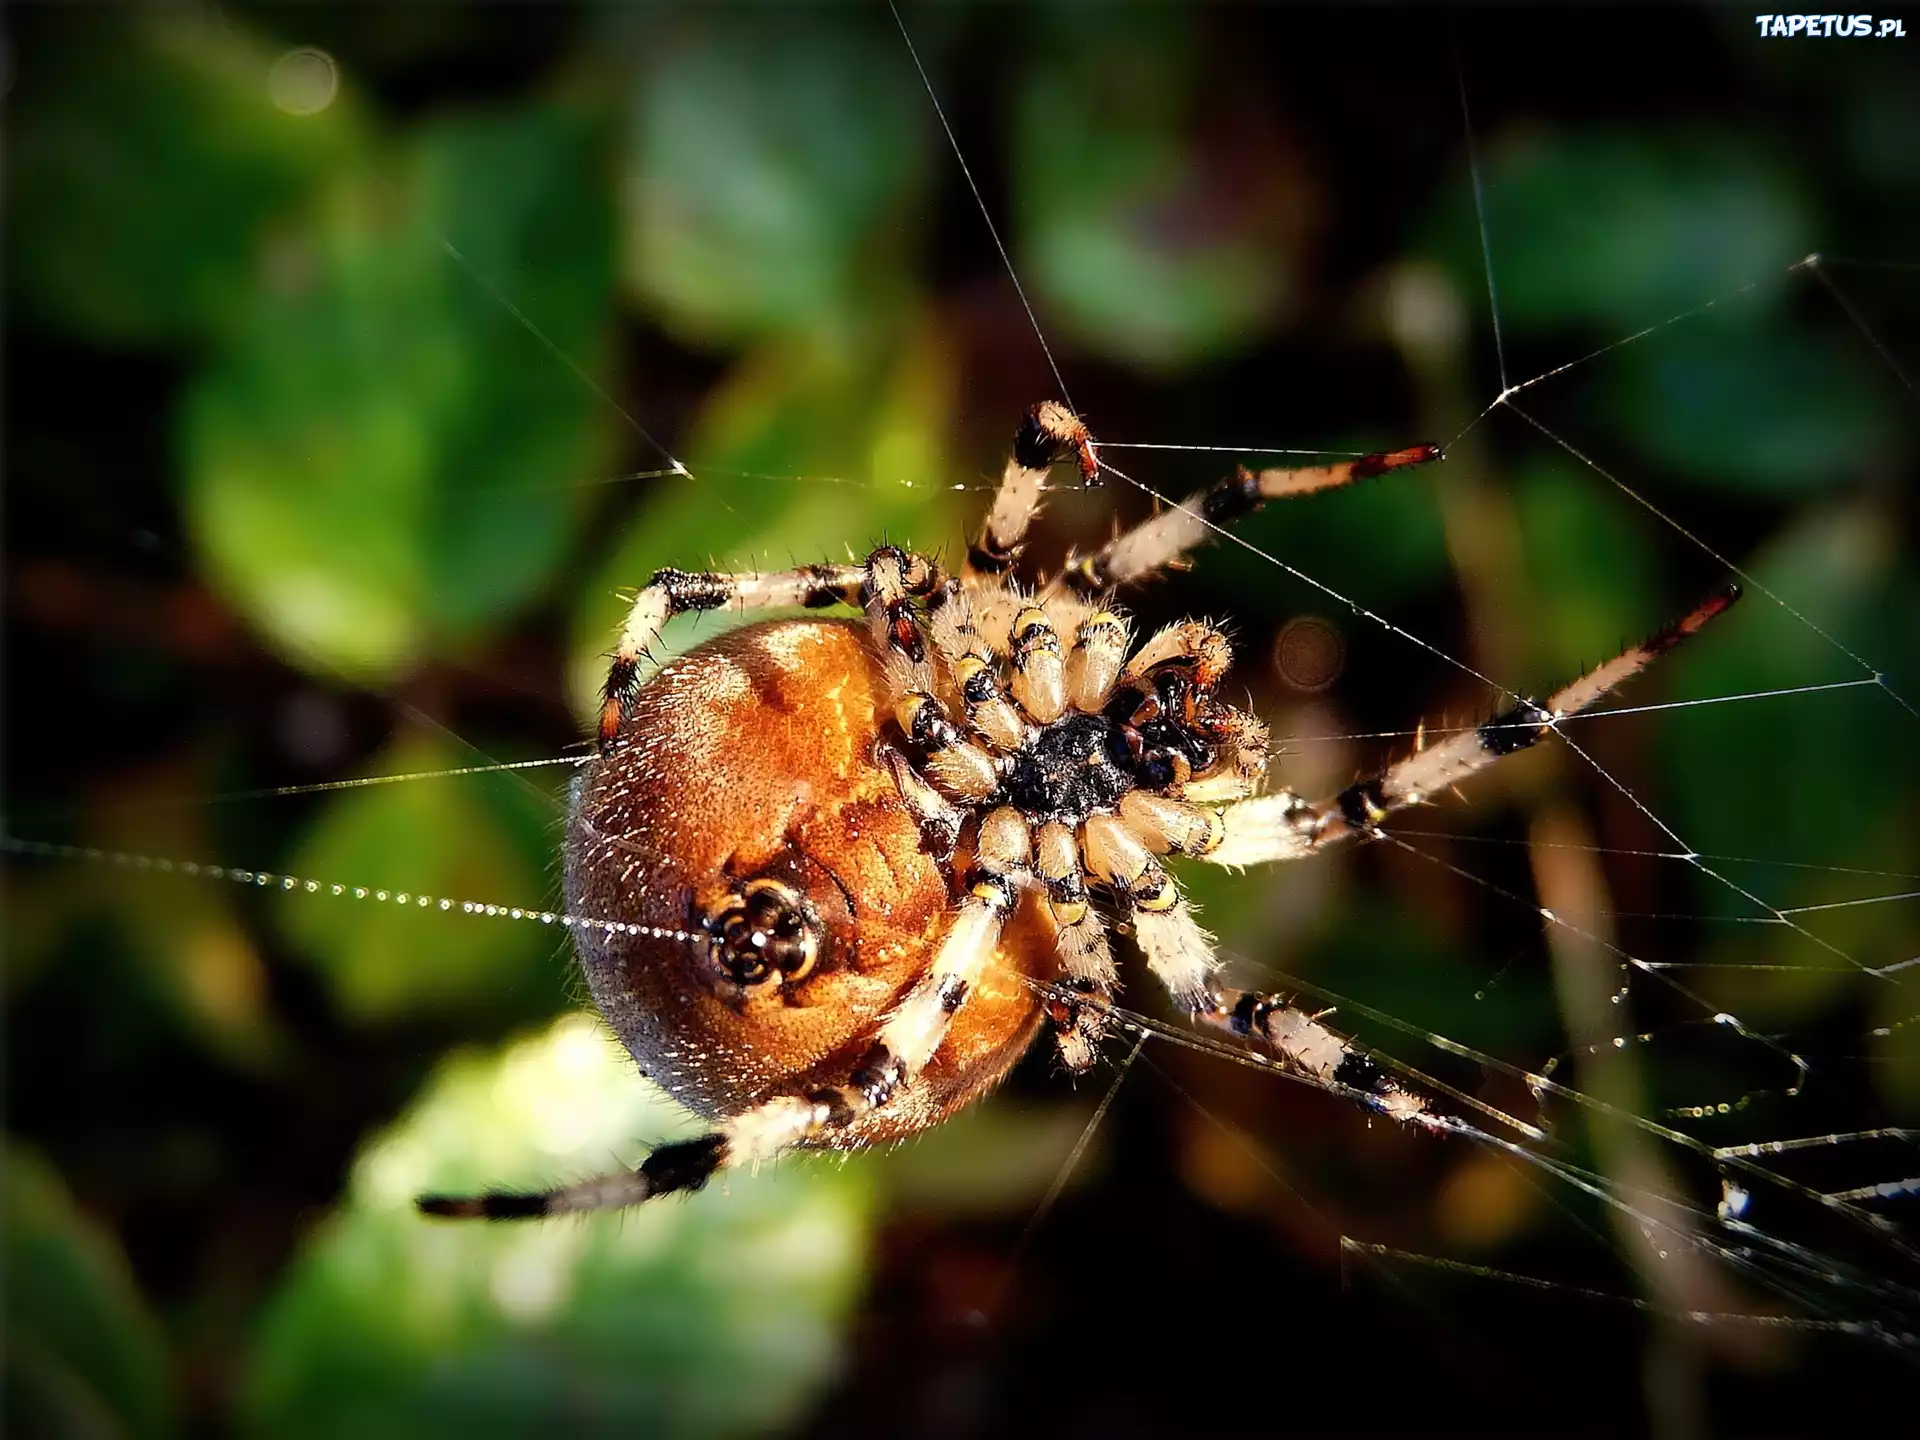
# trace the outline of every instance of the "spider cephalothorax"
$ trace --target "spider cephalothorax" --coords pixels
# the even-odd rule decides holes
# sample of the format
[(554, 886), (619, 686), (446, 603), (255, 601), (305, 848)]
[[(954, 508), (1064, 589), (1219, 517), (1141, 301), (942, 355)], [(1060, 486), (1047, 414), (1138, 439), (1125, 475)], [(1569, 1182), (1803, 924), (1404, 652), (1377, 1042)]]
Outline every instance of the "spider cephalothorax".
[[(1061, 405), (1044, 403), (1024, 417), (992, 509), (956, 577), (922, 554), (883, 546), (861, 563), (738, 576), (661, 570), (635, 600), (611, 661), (600, 718), (600, 752), (575, 783), (565, 877), (572, 910), (622, 924), (575, 927), (582, 964), (602, 1011), (645, 1071), (717, 1127), (708, 1136), (657, 1148), (638, 1169), (541, 1194), (423, 1200), (431, 1214), (513, 1216), (634, 1203), (800, 1146), (853, 1147), (926, 1129), (992, 1087), (1044, 1028), (1071, 1071), (1092, 1063), (1119, 979), (1108, 937), (1127, 929), (1154, 974), (1193, 1018), (1263, 1043), (1293, 1073), (1407, 1123), (1442, 1125), (1430, 1104), (1309, 1011), (1217, 983), (1215, 952), (1167, 865), (1173, 855), (1236, 868), (1298, 858), (1357, 834), (1539, 739), (1725, 609), (1737, 592), (1721, 591), (1682, 620), (1539, 703), (1523, 700), (1483, 726), (1455, 733), (1319, 804), (1265, 786), (1267, 728), (1218, 698), (1232, 649), (1218, 629), (1193, 621), (1167, 626), (1135, 647), (1113, 592), (1166, 566), (1222, 525), (1269, 499), (1301, 495), (1438, 458), (1429, 445), (1309, 469), (1244, 471), (1154, 516), (1030, 591), (1010, 579), (1050, 467), (1071, 458), (1089, 478), (1099, 465), (1084, 425)], [(777, 620), (743, 627), (685, 653), (641, 683), (641, 665), (670, 617), (692, 609), (837, 606), (864, 609), (867, 620)]]

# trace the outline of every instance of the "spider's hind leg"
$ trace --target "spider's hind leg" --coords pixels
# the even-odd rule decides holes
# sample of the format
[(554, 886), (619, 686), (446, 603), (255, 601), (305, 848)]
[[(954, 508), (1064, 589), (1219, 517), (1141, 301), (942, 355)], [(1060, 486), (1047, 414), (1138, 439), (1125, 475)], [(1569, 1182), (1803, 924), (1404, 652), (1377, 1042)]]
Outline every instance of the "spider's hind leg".
[(1319, 1015), (1300, 1010), (1282, 998), (1218, 985), (1216, 976), (1219, 961), (1212, 936), (1199, 925), (1170, 877), (1156, 883), (1131, 883), (1130, 916), (1136, 937), (1152, 971), (1194, 1020), (1266, 1045), (1287, 1071), (1320, 1088), (1361, 1103), (1395, 1120), (1438, 1128), (1442, 1125), (1426, 1098), (1396, 1082), (1368, 1053), (1323, 1023)]
[(1442, 1124), (1426, 1098), (1400, 1084), (1383, 1066), (1352, 1040), (1321, 1022), (1324, 1013), (1303, 1011), (1283, 997), (1240, 989), (1211, 989), (1207, 1004), (1194, 1013), (1197, 1021), (1265, 1045), (1287, 1070), (1321, 1089), (1353, 1099), (1390, 1118), (1432, 1129)]
[(657, 1147), (639, 1167), (540, 1192), (489, 1191), (470, 1196), (421, 1196), (415, 1204), (422, 1213), (436, 1218), (506, 1220), (624, 1208), (664, 1194), (700, 1189), (725, 1160), (720, 1135), (710, 1135)]
[(888, 1016), (844, 1083), (777, 1096), (721, 1122), (711, 1134), (657, 1148), (639, 1168), (536, 1194), (489, 1193), (473, 1197), (428, 1196), (417, 1202), (423, 1213), (440, 1218), (516, 1219), (628, 1206), (674, 1192), (700, 1189), (718, 1170), (767, 1161), (799, 1146), (831, 1138), (892, 1103), (926, 1069), (945, 1042), (951, 1024), (994, 957), (1004, 923), (1012, 911), (1031, 859), (1031, 835), (1025, 820), (1010, 808), (992, 811), (982, 822), (964, 897), (954, 910), (931, 964)]

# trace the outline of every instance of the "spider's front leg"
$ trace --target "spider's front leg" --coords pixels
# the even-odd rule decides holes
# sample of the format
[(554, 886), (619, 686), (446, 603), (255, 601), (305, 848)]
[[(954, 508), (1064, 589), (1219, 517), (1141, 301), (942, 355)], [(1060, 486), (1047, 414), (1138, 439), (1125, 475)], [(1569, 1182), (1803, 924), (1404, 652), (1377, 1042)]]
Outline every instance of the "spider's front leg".
[(680, 614), (732, 606), (741, 609), (799, 606), (821, 608), (842, 604), (859, 606), (871, 565), (808, 565), (784, 572), (715, 573), (663, 569), (656, 572), (634, 600), (617, 641), (603, 688), (597, 739), (603, 753), (612, 746), (640, 688), (640, 666), (670, 619)]
[(844, 1083), (776, 1097), (721, 1122), (711, 1134), (656, 1148), (638, 1168), (538, 1193), (493, 1192), (471, 1197), (427, 1196), (417, 1201), (422, 1212), (436, 1217), (506, 1219), (625, 1207), (677, 1191), (698, 1190), (720, 1169), (759, 1163), (845, 1130), (895, 1101), (930, 1064), (993, 956), (1031, 860), (1031, 835), (1024, 817), (1003, 807), (982, 819), (965, 895), (953, 911), (931, 964), (886, 1019)]
[(1443, 453), (1437, 444), (1426, 443), (1395, 451), (1370, 454), (1324, 466), (1253, 471), (1243, 468), (1118, 536), (1095, 554), (1074, 560), (1045, 590), (1049, 594), (1067, 590), (1089, 597), (1147, 577), (1171, 564), (1231, 523), (1260, 509), (1268, 500), (1293, 498), (1347, 485), (1378, 475), (1440, 459)]
[(1210, 862), (1235, 868), (1300, 858), (1331, 843), (1372, 832), (1394, 812), (1419, 804), (1511, 754), (1527, 749), (1551, 733), (1561, 721), (1585, 710), (1730, 608), (1740, 597), (1739, 587), (1727, 584), (1683, 617), (1559, 690), (1544, 702), (1523, 701), (1479, 726), (1420, 749), (1373, 778), (1358, 782), (1329, 800), (1313, 804), (1285, 791), (1240, 801), (1223, 810), (1224, 842), (1203, 857)]
[(945, 591), (946, 578), (934, 561), (887, 545), (872, 552), (863, 564), (812, 565), (781, 572), (690, 572), (667, 568), (656, 572), (634, 600), (617, 641), (603, 688), (598, 733), (602, 753), (612, 746), (641, 686), (640, 667), (671, 618), (684, 613), (731, 607), (742, 610), (794, 606), (812, 609), (843, 605), (869, 609), (877, 642), (884, 652), (911, 666), (925, 666), (926, 639), (911, 602)]
[(1019, 426), (991, 510), (968, 554), (966, 575), (970, 578), (1003, 574), (1014, 565), (1027, 532), (1041, 507), (1045, 478), (1053, 465), (1070, 457), (1076, 461), (1085, 484), (1097, 481), (1098, 461), (1085, 424), (1065, 406), (1052, 400), (1033, 405)]

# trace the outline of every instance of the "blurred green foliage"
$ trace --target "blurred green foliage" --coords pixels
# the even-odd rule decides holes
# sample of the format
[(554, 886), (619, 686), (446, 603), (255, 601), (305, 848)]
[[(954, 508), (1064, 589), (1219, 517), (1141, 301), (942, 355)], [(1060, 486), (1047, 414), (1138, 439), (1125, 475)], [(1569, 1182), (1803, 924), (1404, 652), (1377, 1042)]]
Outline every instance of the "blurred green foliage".
[(883, 314), (907, 295), (929, 116), (909, 70), (899, 64), (890, 37), (841, 13), (816, 10), (767, 15), (752, 27), (682, 28), (637, 39), (639, 62), (631, 77), (631, 179), (622, 192), (628, 231), (623, 253), (625, 277), (639, 299), (692, 339), (712, 343), (847, 327)]
[(8, 228), (13, 299), (51, 322), (113, 345), (197, 342), (222, 335), (256, 304), (257, 267), (271, 235), (338, 170), (360, 158), (369, 139), (357, 105), (345, 98), (318, 116), (289, 115), (268, 104), (267, 82), (275, 52), (266, 40), (208, 16), (147, 14), (102, 31), (87, 42), (36, 53), (11, 119)]
[(1875, 393), (1880, 381), (1854, 343), (1799, 337), (1791, 344), (1777, 344), (1785, 326), (1764, 327), (1760, 336), (1714, 334), (1711, 323), (1677, 333), (1614, 371), (1595, 391), (1597, 410), (1629, 419), (1642, 461), (1668, 474), (1738, 493), (1793, 493), (1842, 488), (1898, 451), (1897, 425)]
[(612, 234), (593, 127), (579, 116), (539, 107), (512, 116), (462, 117), (422, 127), (396, 162), (365, 158), (326, 192), (310, 230), (282, 241), (236, 333), (183, 403), (182, 456), (187, 511), (211, 578), (296, 658), (342, 676), (379, 681), (407, 671), (424, 655), (460, 647), (537, 594), (567, 553), (582, 505), (566, 482), (596, 477), (607, 456), (605, 402), (565, 364), (598, 365), (612, 285)]
[[(657, 566), (778, 566), (851, 556), (885, 538), (955, 553), (1017, 406), (1050, 381), (916, 73), (881, 15), (672, 5), (574, 15), (539, 54), (462, 49), (490, 8), (44, 22), (9, 100), (6, 295), (26, 329), (85, 373), (132, 359), (168, 370), (114, 381), (162, 413), (148, 468), (115, 479), (169, 514), (185, 560), (131, 643), (90, 598), (76, 703), (142, 743), (70, 738), (64, 710), (34, 733), (82, 768), (41, 798), (86, 838), (365, 886), (530, 907), (554, 903), (560, 772), (431, 780), (128, 821), (117, 808), (309, 782), (440, 770), (576, 739), (627, 596)], [(314, 897), (101, 881), (84, 873), (22, 880), (6, 987), (16, 1013), (85, 1017), (86, 1055), (171, 1110), (122, 1118), (48, 1104), (24, 1126), (66, 1168), (83, 1205), (28, 1151), (7, 1156), (8, 1417), (44, 1434), (165, 1433), (188, 1371), (190, 1423), (266, 1435), (737, 1434), (794, 1424), (840, 1375), (884, 1214), (1025, 1216), (1056, 1175), (1081, 1111), (975, 1113), (887, 1163), (788, 1165), (687, 1204), (528, 1230), (435, 1228), (412, 1215), (411, 1195), (586, 1175), (690, 1124), (567, 1007), (574, 982), (554, 929)], [(1480, 236), (1447, 81), (1425, 99), (1369, 85), (1372, 35), (1337, 64), (1245, 52), (1220, 17), (1174, 8), (1051, 7), (1015, 23), (990, 6), (926, 16), (922, 55), (1064, 371), (1114, 438), (1382, 447), (1423, 429), (1462, 440), (1448, 466), (1267, 510), (1140, 604), (1229, 617), (1253, 699), (1283, 735), (1390, 731), (1493, 698), (1272, 562), (1280, 560), (1481, 668), (1511, 626), (1528, 679), (1558, 677), (1648, 630), (1722, 574), (1602, 474), (1501, 416), (1463, 430), (1493, 387)], [(1529, 123), (1526, 100), (1484, 133), (1483, 197), (1513, 379), (1604, 352), (1522, 397), (1829, 632), (1757, 596), (1644, 692), (1683, 700), (1860, 678), (1843, 646), (1920, 691), (1920, 584), (1891, 481), (1912, 475), (1912, 417), (1857, 331), (1809, 322), (1797, 257), (1907, 183), (1913, 157), (1884, 138), (1912, 97), (1870, 82), (1839, 96), (1837, 177), (1726, 120)], [(1920, 871), (1910, 815), (1920, 776), (1883, 695), (1858, 690), (1608, 722), (1605, 757), (1694, 848), (1812, 866), (1725, 869), (1782, 907), (1866, 894), (1835, 866)], [(1194, 877), (1208, 924), (1256, 966), (1292, 967), (1397, 1017), (1529, 1062), (1565, 1043), (1531, 936), (1486, 938), (1473, 891), (1366, 859), (1296, 878)], [(1685, 869), (1625, 898), (1706, 916), (1677, 963), (1804, 965), (1804, 940)], [(1853, 978), (1840, 967), (1716, 975), (1702, 992), (1784, 1031), (1852, 1014)], [(1286, 693), (1264, 655), (1279, 624), (1324, 612), (1354, 645), (1350, 677), (1323, 698)], [(306, 24), (338, 33), (339, 93), (309, 114), (276, 105), (275, 70)], [(382, 730), (304, 749), (281, 736), (293, 700), (373, 694)], [(1920, 1060), (1896, 1004), (1873, 995), (1875, 1084), (1890, 1107), (1920, 1103)], [(1394, 330), (1381, 298), (1411, 271), (1432, 272), (1456, 323), (1435, 342)], [(1854, 955), (1889, 957), (1912, 933), (1896, 905), (1836, 910), (1819, 932)], [(1145, 502), (1122, 487), (1057, 497), (1051, 517), (1083, 547)], [(1387, 750), (1301, 743), (1280, 760), (1286, 778), (1338, 788)], [(21, 455), (89, 456), (113, 425), (23, 414)], [(1171, 494), (1238, 457), (1138, 455), (1109, 456)], [(291, 1113), (346, 1159), (319, 1176), (279, 1150)], [(168, 1294), (149, 1314), (113, 1237), (80, 1210), (106, 1212)], [(152, 1229), (209, 1215), (215, 1233), (176, 1269)], [(1392, 155), (1366, 121), (1379, 111), (1448, 145)], [(1463, 822), (1505, 824), (1542, 758)], [(1431, 1186), (1395, 1174), (1373, 1188), (1424, 1221)], [(48, 507), (113, 526), (114, 507), (70, 501), (57, 463)], [(75, 564), (90, 584), (120, 567), (119, 537)], [(489, 1041), (420, 1078), (432, 1056), (461, 1034)], [(725, 613), (671, 631), (670, 648), (712, 636)], [(73, 560), (58, 525), (33, 559)]]
[[(1701, 851), (1751, 856), (1753, 836), (1789, 837), (1769, 846), (1769, 858), (1816, 868), (1784, 875), (1763, 867), (1732, 872), (1763, 890), (1776, 905), (1818, 905), (1874, 891), (1857, 877), (1819, 866), (1850, 866), (1900, 875), (1920, 870), (1920, 835), (1913, 823), (1913, 798), (1920, 793), (1920, 749), (1885, 742), (1885, 698), (1868, 692), (1873, 704), (1847, 703), (1860, 697), (1845, 691), (1762, 703), (1819, 706), (1817, 715), (1798, 725), (1711, 724), (1697, 711), (1664, 728), (1661, 758), (1674, 779), (1675, 823)], [(1901, 675), (1920, 663), (1920, 576), (1897, 562), (1894, 538), (1859, 511), (1812, 515), (1775, 538), (1752, 561), (1757, 583), (1818, 615), (1833, 640)], [(1705, 697), (1859, 679), (1824, 637), (1778, 608), (1755, 607), (1675, 685), (1679, 695)], [(1913, 939), (1911, 922), (1887, 906), (1836, 910), (1818, 932), (1838, 950), (1836, 967), (1740, 978), (1746, 1006), (1760, 1013), (1771, 986), (1783, 987), (1781, 1019), (1806, 1003), (1808, 986), (1837, 1004), (1853, 978), (1843, 956), (1879, 953)], [(1805, 962), (1805, 947), (1784, 928), (1777, 935), (1716, 938), (1709, 953), (1745, 964)], [(1695, 899), (1709, 914), (1752, 915), (1752, 905), (1724, 886), (1702, 883)], [(1839, 795), (1847, 796), (1843, 819), (1834, 812)]]
[[(273, 916), (295, 949), (319, 967), (342, 1014), (364, 1024), (416, 1013), (503, 1009), (509, 1014), (535, 1013), (563, 999), (562, 938), (523, 924), (466, 923), (454, 945), (437, 908), (424, 912), (388, 904), (342, 905), (328, 897), (278, 908)], [(298, 876), (354, 877), (354, 885), (463, 901), (513, 896), (531, 903), (541, 891), (528, 880), (545, 869), (554, 832), (555, 810), (540, 792), (502, 784), (481, 789), (453, 780), (353, 790), (332, 801), (303, 837), (288, 866)], [(452, 768), (461, 757), (442, 746), (415, 740), (380, 754), (377, 774), (416, 774)]]
[(542, 1226), (437, 1226), (414, 1213), (413, 1197), (596, 1171), (641, 1135), (663, 1136), (686, 1123), (678, 1109), (638, 1077), (612, 1037), (591, 1017), (571, 1016), (497, 1054), (453, 1055), (396, 1126), (370, 1140), (356, 1164), (344, 1211), (314, 1233), (261, 1323), (242, 1410), (247, 1431), (264, 1436), (512, 1436), (561, 1430), (574, 1435), (632, 1434), (635, 1426), (682, 1436), (717, 1436), (769, 1429), (788, 1419), (834, 1367), (839, 1326), (860, 1291), (871, 1193), (856, 1171), (791, 1165), (735, 1189), (728, 1205), (663, 1205)]
[(49, 1436), (114, 1435), (148, 1437), (172, 1433), (173, 1408), (164, 1335), (140, 1295), (115, 1242), (81, 1217), (55, 1171), (41, 1158), (10, 1143), (4, 1154), (4, 1205), (5, 1351), (0, 1373), (6, 1392), (5, 1420), (12, 1433)]
[(1014, 239), (1038, 298), (1060, 334), (1105, 355), (1155, 367), (1184, 367), (1247, 347), (1274, 319), (1289, 291), (1308, 226), (1296, 158), (1271, 132), (1255, 124), (1234, 127), (1230, 146), (1207, 146), (1209, 122), (1220, 131), (1221, 90), (1201, 64), (1191, 14), (1168, 6), (1091, 34), (1067, 14), (1040, 15), (1022, 51), (1025, 63), (1012, 123)]
[[(1643, 130), (1540, 134), (1514, 138), (1491, 149), (1483, 175), (1483, 195), (1503, 320), (1518, 329), (1581, 328), (1600, 335), (1621, 336), (1758, 284), (1776, 288), (1784, 265), (1814, 249), (1817, 233), (1810, 199), (1788, 169), (1721, 128), (1647, 127)], [(1452, 262), (1463, 276), (1476, 274), (1482, 263), (1471, 190), (1456, 191), (1445, 218)]]

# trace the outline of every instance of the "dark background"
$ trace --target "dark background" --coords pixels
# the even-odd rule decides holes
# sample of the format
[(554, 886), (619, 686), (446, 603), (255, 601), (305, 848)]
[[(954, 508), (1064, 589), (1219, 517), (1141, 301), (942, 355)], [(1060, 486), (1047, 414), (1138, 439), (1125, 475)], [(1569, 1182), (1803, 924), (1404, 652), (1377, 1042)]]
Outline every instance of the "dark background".
[[(1058, 388), (890, 17), (871, 8), (438, 6), (13, 7), (6, 116), (6, 810), (9, 835), (510, 905), (552, 904), (556, 769), (271, 797), (260, 790), (566, 753), (626, 587), (658, 567), (835, 559), (887, 537), (954, 552), (1022, 407)], [(411, 1192), (584, 1174), (689, 1126), (566, 1013), (584, 1001), (550, 930), (11, 855), (6, 980), (8, 1418), (23, 1433), (1169, 1433), (1214, 1429), (1793, 1433), (1900, 1411), (1913, 1352), (1860, 1337), (1667, 1319), (1603, 1297), (1913, 1329), (1912, 1308), (1833, 1266), (1902, 1279), (1893, 1249), (1763, 1195), (1755, 1223), (1816, 1255), (1783, 1293), (1648, 1258), (1588, 1196), (1489, 1151), (1386, 1131), (1350, 1107), (1206, 1055), (1148, 1046), (1055, 1208), (1033, 1219), (1113, 1070), (1069, 1087), (1036, 1055), (988, 1107), (893, 1155), (791, 1164), (656, 1212), (503, 1232), (430, 1228), (406, 1209)], [(1263, 513), (1242, 530), (1257, 546), (1505, 684), (1542, 690), (1694, 603), (1727, 568), (1504, 408), (1466, 428), (1502, 387), (1468, 174), (1461, 85), (1478, 144), (1509, 383), (1718, 303), (1516, 396), (1517, 403), (1832, 635), (1761, 594), (1631, 691), (1630, 704), (1863, 680), (1920, 695), (1913, 493), (1918, 88), (1908, 41), (1759, 41), (1744, 10), (914, 6), (905, 17), (1077, 405), (1103, 440), (1356, 449), (1464, 435), (1441, 467)], [(1208, 918), (1249, 978), (1324, 985), (1352, 1000), (1338, 1022), (1493, 1103), (1535, 1114), (1513, 1077), (1435, 1054), (1428, 1029), (1529, 1069), (1582, 1044), (1573, 973), (1616, 985), (1615, 956), (1542, 931), (1535, 885), (1570, 885), (1626, 953), (1679, 968), (1689, 998), (1636, 971), (1623, 1062), (1574, 1055), (1556, 1075), (1723, 1145), (1912, 1121), (1920, 1093), (1909, 986), (1857, 973), (1914, 953), (1913, 901), (1805, 915), (1817, 944), (1664, 852), (1680, 847), (1569, 751), (1547, 746), (1405, 825), (1419, 855), (1377, 846), (1275, 876), (1194, 877)], [(1777, 907), (1829, 904), (1913, 888), (1916, 721), (1872, 685), (1588, 723), (1578, 740), (1691, 850), (1797, 864), (1714, 863)], [(1225, 616), (1298, 788), (1328, 793), (1410, 742), (1312, 740), (1482, 719), (1497, 694), (1231, 544), (1138, 597), (1141, 617)], [(1148, 507), (1114, 484), (1054, 501), (1040, 563)], [(1913, 1174), (1910, 1142), (1798, 1156), (1793, 1174), (1831, 1190)], [(1303, 615), (1339, 633), (1345, 669), (1320, 693), (1287, 684), (1274, 640)], [(1653, 1143), (1597, 1134), (1565, 1104), (1547, 1116), (1571, 1156), (1630, 1186)], [(1111, 448), (1108, 460), (1165, 494), (1185, 494), (1239, 456)], [(1674, 1152), (1662, 1160), (1711, 1212), (1716, 1178)], [(1344, 1248), (1341, 1236), (1470, 1267), (1470, 1274)], [(1735, 1011), (1778, 1046), (1730, 1037), (1715, 1010)]]

